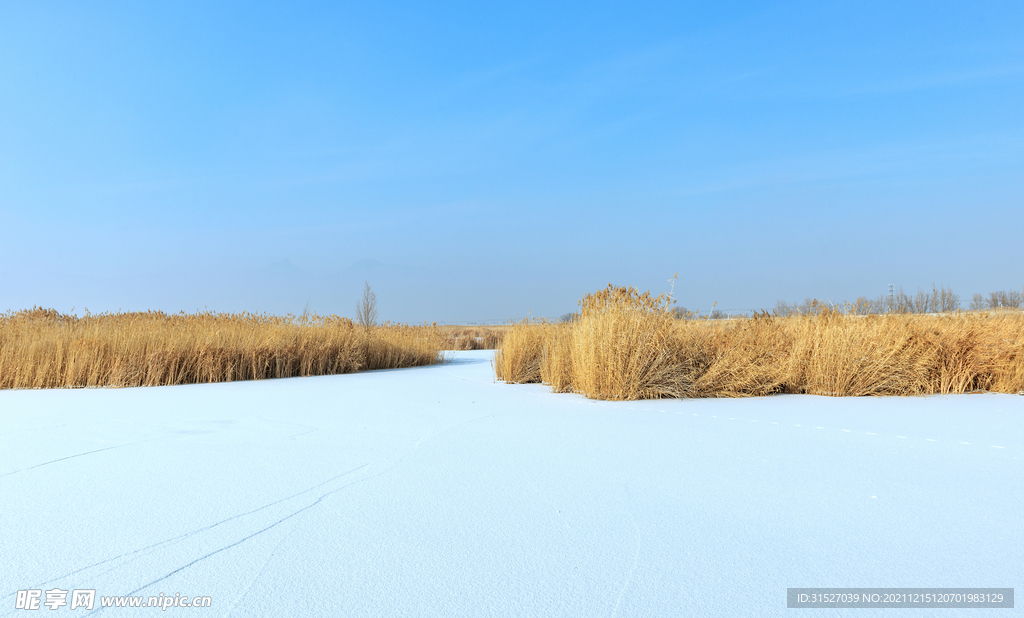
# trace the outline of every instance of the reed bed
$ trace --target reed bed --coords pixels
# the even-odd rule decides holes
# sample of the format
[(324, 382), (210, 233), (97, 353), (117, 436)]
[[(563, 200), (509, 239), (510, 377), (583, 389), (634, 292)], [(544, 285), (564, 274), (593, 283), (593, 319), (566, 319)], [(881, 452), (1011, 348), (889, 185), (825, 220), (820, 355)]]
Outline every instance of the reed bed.
[(739, 397), (791, 393), (844, 396), (952, 394), (982, 391), (1024, 394), (1024, 312), (977, 312), (936, 315), (859, 315), (851, 311), (825, 309), (816, 314), (785, 317), (762, 314), (754, 318), (731, 320), (676, 320), (669, 311), (669, 298), (639, 294), (635, 289), (611, 287), (582, 299), (580, 316), (572, 324), (520, 323), (509, 328), (493, 362), (497, 378), (512, 383), (544, 382), (556, 392), (576, 392), (595, 399), (626, 400), (660, 398)]
[(496, 325), (494, 326), (452, 326), (440, 327), (449, 339), (444, 349), (451, 350), (493, 350), (499, 347), (507, 329), (506, 325)]
[(345, 317), (312, 315), (303, 317), (212, 313), (170, 315), (158, 312), (101, 314), (77, 317), (39, 308), (0, 315), (0, 388), (51, 388), (152, 386), (339, 374), (364, 370), (421, 366), (440, 362), (447, 338), (436, 326), (414, 326), (402, 325), (360, 326)]

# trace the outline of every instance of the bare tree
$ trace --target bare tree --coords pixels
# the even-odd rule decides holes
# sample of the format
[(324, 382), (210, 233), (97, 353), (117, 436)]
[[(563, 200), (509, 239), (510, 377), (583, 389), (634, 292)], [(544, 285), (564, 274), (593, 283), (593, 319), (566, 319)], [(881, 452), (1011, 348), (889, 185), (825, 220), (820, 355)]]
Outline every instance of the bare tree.
[(802, 315), (818, 315), (821, 311), (822, 305), (818, 300), (807, 297), (797, 308), (797, 312)]
[(973, 294), (971, 302), (969, 307), (971, 311), (976, 311), (985, 309), (988, 306), (982, 294), (978, 293)]
[(862, 296), (857, 298), (852, 304), (848, 303), (844, 303), (843, 310), (847, 313), (853, 315), (866, 315), (871, 313), (872, 301)]
[(950, 312), (960, 310), (960, 297), (953, 292), (952, 288), (947, 288), (946, 286), (942, 286), (939, 291), (939, 301), (938, 310), (942, 312)]
[(931, 296), (923, 289), (919, 288), (912, 300), (913, 313), (924, 314), (930, 312), (930, 304)]
[(875, 299), (868, 302), (867, 313), (872, 314), (886, 314), (889, 310), (889, 296), (882, 294)]
[(788, 317), (797, 313), (798, 311), (796, 305), (790, 304), (783, 300), (778, 300), (773, 313), (780, 317)]
[(1020, 292), (1013, 290), (1007, 294), (1006, 302), (1006, 306), (1012, 308), (1020, 308), (1023, 300)]
[(364, 281), (364, 287), (362, 300), (356, 304), (356, 319), (357, 323), (364, 327), (370, 327), (376, 325), (378, 314), (376, 302), (376, 295), (372, 290), (368, 282)]
[(993, 309), (1001, 307), (1007, 307), (1009, 298), (1007, 293), (1004, 291), (998, 291), (989, 293), (989, 308)]
[(894, 292), (893, 301), (894, 305), (892, 309), (893, 312), (902, 314), (914, 312), (914, 303), (912, 298), (904, 292), (902, 286)]

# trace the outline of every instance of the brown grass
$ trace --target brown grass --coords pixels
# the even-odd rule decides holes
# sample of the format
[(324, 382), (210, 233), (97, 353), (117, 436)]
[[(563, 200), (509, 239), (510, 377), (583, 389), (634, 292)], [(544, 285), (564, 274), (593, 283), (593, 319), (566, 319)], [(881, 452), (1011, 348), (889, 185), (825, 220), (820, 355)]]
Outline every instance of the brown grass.
[(500, 345), (505, 333), (508, 329), (508, 325), (494, 325), (490, 326), (445, 326), (439, 327), (448, 338), (445, 349), (450, 350), (490, 350), (497, 349)]
[(757, 318), (734, 320), (674, 320), (666, 298), (639, 294), (635, 289), (612, 287), (582, 299), (580, 319), (570, 324), (517, 324), (509, 330), (495, 358), (495, 375), (506, 382), (545, 382), (557, 392), (577, 392), (596, 399), (625, 400), (655, 398), (764, 396), (776, 393), (804, 393), (838, 396), (952, 394), (982, 390), (1006, 393), (1024, 392), (1024, 312), (960, 313), (941, 315), (857, 315), (826, 309), (819, 314), (781, 318), (763, 314)]
[(169, 315), (157, 312), (90, 315), (80, 318), (60, 314), (53, 310), (36, 309), (0, 315), (0, 388), (56, 388), (110, 386), (115, 387), (150, 386), (337, 374), (362, 370), (420, 366), (439, 362), (447, 339), (435, 326), (386, 325), (360, 328), (347, 318), (314, 316), (300, 318), (247, 314), (220, 314), (210, 313)]
[(554, 325), (544, 322), (535, 322), (523, 321), (508, 328), (503, 337), (501, 345), (494, 354), (493, 367), (498, 378), (511, 383), (532, 383), (541, 381), (540, 365), (545, 343), (554, 329)]

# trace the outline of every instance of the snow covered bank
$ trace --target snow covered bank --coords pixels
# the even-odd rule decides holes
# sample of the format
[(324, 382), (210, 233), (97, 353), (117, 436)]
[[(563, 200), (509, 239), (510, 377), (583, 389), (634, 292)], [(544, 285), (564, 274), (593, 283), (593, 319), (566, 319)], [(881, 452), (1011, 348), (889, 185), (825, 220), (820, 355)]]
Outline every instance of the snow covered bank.
[[(545, 386), (494, 384), (488, 351), (460, 353), (444, 366), (320, 377), (158, 388), (0, 392), (0, 615), (14, 615), (17, 589), (95, 589), (98, 595), (209, 595), (213, 601), (205, 616), (767, 616), (800, 613), (786, 608), (786, 587), (1024, 587), (1024, 397), (1008, 395), (852, 399), (794, 396), (733, 400), (672, 400), (611, 403), (549, 393)], [(153, 615), (154, 609), (106, 609), (109, 615)], [(943, 616), (966, 615), (973, 610), (940, 610)], [(872, 616), (877, 610), (846, 610), (849, 615)]]

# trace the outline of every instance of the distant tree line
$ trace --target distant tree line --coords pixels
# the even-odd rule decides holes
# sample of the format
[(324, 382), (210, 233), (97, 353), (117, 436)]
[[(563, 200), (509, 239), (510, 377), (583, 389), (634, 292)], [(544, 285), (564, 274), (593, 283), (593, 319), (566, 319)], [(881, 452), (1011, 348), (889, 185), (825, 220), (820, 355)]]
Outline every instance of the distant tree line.
[[(780, 317), (800, 315), (816, 315), (827, 309), (838, 309), (846, 313), (863, 315), (892, 313), (917, 314), (954, 312), (961, 309), (961, 298), (950, 287), (933, 285), (930, 291), (920, 288), (913, 294), (906, 293), (902, 287), (894, 289), (892, 294), (883, 294), (873, 299), (861, 297), (852, 303), (846, 302), (835, 304), (809, 298), (799, 303), (790, 303), (779, 299), (774, 307), (773, 314)], [(1024, 305), (1024, 295), (1021, 290), (992, 292), (987, 295), (974, 293), (968, 308), (973, 311), (1003, 308), (1020, 310)], [(716, 308), (704, 315), (680, 305), (670, 310), (676, 319), (724, 319), (751, 316), (747, 313), (725, 312)], [(577, 319), (578, 313), (566, 313), (559, 317), (558, 322), (571, 323)]]
[(678, 319), (726, 319), (732, 317), (750, 317), (744, 313), (727, 313), (721, 310), (715, 308), (705, 315), (700, 315), (699, 310), (691, 311), (684, 307), (680, 306), (672, 309), (673, 316)]
[(970, 306), (971, 310), (979, 310), (1001, 308), (1009, 308), (1018, 309), (1024, 306), (1024, 295), (1020, 292), (1015, 290), (1008, 292), (1002, 291), (989, 293), (988, 299), (981, 294), (974, 294)]
[[(849, 313), (857, 314), (914, 313), (919, 314), (953, 312), (961, 309), (961, 298), (950, 288), (945, 286), (937, 287), (933, 285), (931, 291), (919, 288), (915, 294), (908, 294), (901, 287), (894, 290), (892, 294), (883, 294), (873, 299), (861, 297), (853, 303), (843, 303), (837, 306), (806, 298), (803, 303), (789, 303), (780, 300), (776, 303), (774, 314), (779, 316), (806, 315), (814, 315), (829, 307), (836, 307)], [(968, 308), (973, 311), (1001, 308), (1011, 308), (1018, 309), (1024, 306), (1024, 295), (1019, 291), (1014, 290), (1009, 292), (1002, 291), (989, 293), (988, 298), (981, 294), (974, 294)]]

